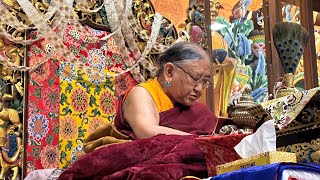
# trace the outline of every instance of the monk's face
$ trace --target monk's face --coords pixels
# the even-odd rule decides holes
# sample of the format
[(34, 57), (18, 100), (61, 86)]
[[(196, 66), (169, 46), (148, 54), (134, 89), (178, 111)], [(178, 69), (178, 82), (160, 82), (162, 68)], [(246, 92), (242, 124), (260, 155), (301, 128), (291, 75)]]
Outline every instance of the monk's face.
[(169, 92), (171, 96), (175, 101), (184, 105), (189, 106), (199, 99), (203, 92), (211, 81), (210, 76), (210, 62), (205, 59), (204, 60), (196, 61), (174, 67), (174, 72), (172, 75), (172, 84), (170, 88), (168, 88)]

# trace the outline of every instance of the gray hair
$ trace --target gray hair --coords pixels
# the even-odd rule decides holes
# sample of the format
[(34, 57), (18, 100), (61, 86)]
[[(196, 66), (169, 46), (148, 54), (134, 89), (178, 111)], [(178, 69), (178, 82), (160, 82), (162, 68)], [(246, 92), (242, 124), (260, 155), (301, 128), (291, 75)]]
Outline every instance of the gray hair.
[(181, 65), (200, 60), (206, 59), (210, 61), (210, 59), (208, 55), (204, 49), (200, 46), (198, 44), (187, 42), (189, 41), (183, 41), (175, 44), (168, 49), (164, 52), (162, 53), (158, 59), (157, 64), (159, 65), (159, 69), (157, 73), (157, 77), (158, 77), (162, 74), (164, 69), (164, 65), (169, 62), (170, 62), (177, 65)]

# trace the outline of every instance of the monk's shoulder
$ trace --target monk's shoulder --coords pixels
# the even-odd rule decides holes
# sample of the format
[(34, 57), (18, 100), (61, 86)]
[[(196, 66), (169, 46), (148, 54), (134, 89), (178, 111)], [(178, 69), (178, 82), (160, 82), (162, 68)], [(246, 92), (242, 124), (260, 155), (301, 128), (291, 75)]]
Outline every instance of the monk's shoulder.
[(136, 86), (132, 88), (128, 94), (127, 99), (128, 100), (137, 100), (146, 99), (150, 99), (151, 97), (150, 93), (143, 87), (139, 86)]

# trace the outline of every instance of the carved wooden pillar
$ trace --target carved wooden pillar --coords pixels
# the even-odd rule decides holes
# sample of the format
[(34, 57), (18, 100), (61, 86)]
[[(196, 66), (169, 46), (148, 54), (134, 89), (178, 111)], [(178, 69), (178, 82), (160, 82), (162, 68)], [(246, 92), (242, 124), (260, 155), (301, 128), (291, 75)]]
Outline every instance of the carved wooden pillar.
[(273, 42), (272, 33), (272, 29), (274, 25), (282, 20), (281, 9), (282, 8), (281, 3), (279, 0), (264, 0), (263, 3), (263, 12), (265, 17), (264, 20), (265, 35), (266, 55), (267, 70), (268, 82), (268, 92), (271, 93), (273, 92), (273, 88), (274, 84), (277, 80), (278, 79), (283, 76), (284, 72), (283, 71), (282, 65), (280, 62), (278, 54)]
[[(207, 36), (207, 43), (208, 49), (207, 49), (210, 59), (213, 59), (212, 54), (212, 49), (211, 32), (211, 28), (210, 30), (211, 23), (211, 19), (210, 4), (210, 0), (204, 0), (204, 9), (205, 21), (205, 25)], [(206, 94), (207, 92), (207, 103), (212, 111), (214, 112), (214, 91), (214, 83), (212, 83), (208, 88)], [(213, 80), (213, 63), (210, 63), (210, 68), (211, 72), (210, 76), (211, 76)]]
[(304, 61), (304, 77), (305, 89), (310, 89), (318, 86), (317, 62), (316, 56), (315, 43), (314, 29), (313, 14), (313, 1), (307, 0), (300, 0), (300, 9), (301, 25), (308, 31), (309, 37), (309, 41), (305, 49), (303, 57)]

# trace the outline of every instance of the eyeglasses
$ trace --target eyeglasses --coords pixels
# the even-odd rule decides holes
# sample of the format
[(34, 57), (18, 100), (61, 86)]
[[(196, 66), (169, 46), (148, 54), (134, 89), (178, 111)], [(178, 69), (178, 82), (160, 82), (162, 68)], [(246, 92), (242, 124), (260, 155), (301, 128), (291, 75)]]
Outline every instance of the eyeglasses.
[(192, 79), (194, 85), (198, 85), (200, 82), (203, 88), (207, 88), (211, 85), (209, 84), (213, 84), (211, 83), (213, 82), (208, 79), (204, 79), (202, 76), (202, 78), (196, 77), (192, 75), (181, 67), (175, 64), (174, 65), (180, 69)]

